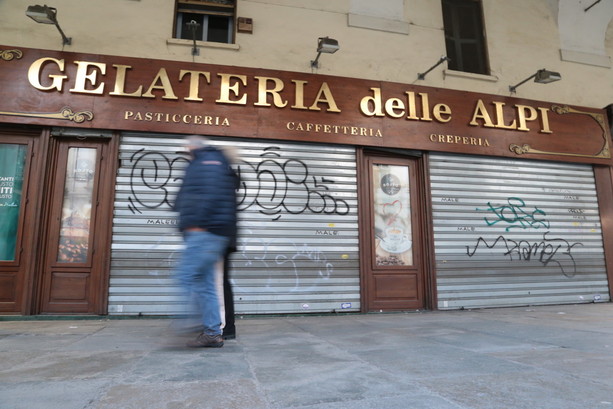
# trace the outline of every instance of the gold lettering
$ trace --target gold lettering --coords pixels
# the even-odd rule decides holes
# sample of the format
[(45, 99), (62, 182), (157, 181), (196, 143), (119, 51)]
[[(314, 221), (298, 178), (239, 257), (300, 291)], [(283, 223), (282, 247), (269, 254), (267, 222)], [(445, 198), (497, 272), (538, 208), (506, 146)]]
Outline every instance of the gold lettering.
[(221, 126), (230, 126), (230, 125), (229, 121), (227, 117), (224, 117), (222, 121)]
[(550, 109), (546, 108), (539, 107), (538, 110), (541, 111), (541, 122), (542, 124), (541, 133), (553, 133), (550, 128), (548, 116), (548, 112), (549, 110)]
[(153, 119), (153, 113), (149, 112), (148, 111), (145, 115), (145, 120), (151, 122)]
[(125, 90), (126, 74), (127, 70), (132, 68), (131, 66), (114, 64), (113, 67), (115, 67), (117, 71), (114, 88), (114, 90), (108, 94), (111, 95), (123, 96), (132, 97), (142, 97), (142, 84), (134, 93), (126, 93)]
[[(247, 77), (244, 75), (236, 75), (222, 73), (217, 75), (221, 78), (220, 93), (220, 97), (215, 101), (218, 103), (235, 104), (246, 105), (247, 101), (247, 94), (245, 93), (242, 94), (239, 99), (230, 99), (230, 93), (232, 93), (234, 97), (239, 97), (239, 81), (243, 86), (247, 86)], [(230, 83), (233, 78), (237, 80), (232, 86)]]
[(125, 111), (124, 115), (124, 119), (126, 120), (130, 118), (134, 115), (134, 112), (132, 111)]
[(295, 104), (290, 107), (294, 109), (300, 109), (305, 110), (309, 109), (304, 105), (304, 86), (308, 83), (307, 81), (299, 80), (292, 80), (292, 81), (295, 85), (295, 99), (294, 103)]
[(475, 108), (472, 119), (469, 124), (473, 126), (479, 126), (479, 123), (476, 121), (479, 119), (483, 120), (483, 127), (495, 127), (488, 113), (482, 100), (479, 99)]
[(55, 64), (62, 74), (64, 70), (64, 59), (60, 60), (52, 58), (40, 58), (31, 65), (28, 71), (28, 79), (31, 85), (35, 88), (44, 91), (49, 91), (53, 90), (62, 91), (63, 82), (67, 77), (66, 75), (50, 74), (47, 76), (53, 80), (50, 86), (43, 86), (40, 81), (40, 73), (42, 68), (46, 63), (51, 62)]
[(416, 120), (418, 120), (416, 109), (416, 104), (415, 93), (411, 91), (411, 92), (407, 91), (406, 93), (407, 97), (407, 101), (408, 111), (407, 119)]
[(88, 74), (87, 71), (90, 65), (91, 66), (98, 68), (101, 74), (105, 76), (106, 70), (106, 64), (102, 63), (89, 62), (85, 61), (73, 61), (77, 65), (77, 69), (74, 86), (70, 91), (75, 93), (96, 94), (103, 94), (104, 86), (104, 82), (101, 82), (97, 88), (93, 89), (86, 89), (86, 84), (89, 80), (91, 86), (96, 86), (97, 72), (95, 68)]
[(162, 99), (169, 99), (174, 100), (179, 99), (174, 93), (169, 77), (165, 68), (161, 68), (158, 72), (156, 76), (148, 89), (142, 96), (148, 98), (155, 98), (152, 92), (155, 89), (159, 89), (164, 91), (164, 96), (163, 94)]
[[(283, 100), (279, 92), (283, 91), (284, 85), (282, 80), (278, 78), (270, 77), (259, 77), (258, 76), (254, 77), (258, 80), (258, 99), (256, 103), (253, 104), (256, 106), (272, 106), (268, 101), (267, 95), (270, 94), (272, 97), (274, 105), (278, 108), (282, 108), (286, 106), (288, 102)], [(267, 85), (269, 82), (273, 82), (275, 86), (271, 89), (268, 89)]]
[(497, 122), (495, 127), (497, 128), (508, 129), (516, 129), (516, 120), (514, 119), (512, 123), (508, 125), (504, 125), (504, 112), (503, 110), (505, 103), (499, 102), (493, 102), (496, 108), (496, 114)]
[(430, 116), (429, 107), (429, 98), (427, 93), (420, 93), (421, 98), (422, 102), (422, 116), (420, 119), (424, 121), (430, 121), (432, 120)]
[(433, 112), (434, 118), (439, 122), (445, 123), (450, 121), (451, 119), (451, 108), (447, 105), (442, 103), (438, 103), (440, 104), (435, 105)]
[[(397, 98), (389, 98), (385, 103), (385, 110), (388, 115), (395, 118), (400, 118), (404, 115), (405, 111), (405, 107), (403, 101)], [(402, 112), (396, 112), (399, 108)]]
[(430, 133), (429, 138), (430, 142), (435, 142), (449, 144), (458, 144), (478, 146), (484, 146), (489, 147), (490, 145), (488, 140), (484, 138), (471, 137), (455, 135), (431, 134)]
[[(538, 115), (536, 109), (530, 106), (524, 105), (520, 105), (516, 105), (518, 116), (519, 121), (519, 125), (516, 129), (523, 131), (527, 131), (531, 130), (527, 127), (527, 121), (531, 121), (537, 119)], [(526, 115), (528, 111), (530, 115)]]
[(325, 110), (331, 112), (342, 112), (337, 106), (330, 89), (327, 83), (323, 82), (320, 88), (316, 98), (311, 106), (308, 110), (315, 110), (317, 111), (322, 110), (316, 105), (320, 103), (325, 103), (328, 105), (328, 109)]
[[(385, 116), (382, 109), (381, 92), (381, 88), (369, 88), (373, 92), (373, 96), (367, 96), (362, 98), (360, 102), (360, 109), (363, 114), (369, 116)], [(369, 108), (372, 104), (372, 110)]]
[(181, 70), (179, 76), (179, 81), (182, 81), (184, 76), (187, 75), (189, 76), (189, 93), (188, 97), (184, 98), (185, 101), (192, 101), (199, 102), (204, 100), (199, 96), (200, 76), (203, 76), (205, 79), (207, 84), (210, 84), (210, 73), (202, 71)]

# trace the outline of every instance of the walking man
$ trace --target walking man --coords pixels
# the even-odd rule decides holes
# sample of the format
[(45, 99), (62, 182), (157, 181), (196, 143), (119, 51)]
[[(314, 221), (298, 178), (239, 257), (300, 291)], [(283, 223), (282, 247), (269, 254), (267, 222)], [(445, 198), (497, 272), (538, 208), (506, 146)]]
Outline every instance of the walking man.
[(185, 171), (185, 175), (175, 203), (175, 210), (179, 213), (178, 226), (184, 237), (185, 249), (180, 259), (176, 274), (177, 280), (181, 288), (187, 304), (195, 297), (197, 308), (203, 327), (203, 332), (186, 345), (190, 347), (222, 347), (224, 342), (222, 337), (220, 308), (215, 283), (215, 264), (223, 258), (231, 236), (236, 232), (236, 175), (231, 168), (228, 160), (221, 150), (211, 145), (207, 139), (201, 136), (196, 135), (188, 137), (188, 146), (192, 159)]

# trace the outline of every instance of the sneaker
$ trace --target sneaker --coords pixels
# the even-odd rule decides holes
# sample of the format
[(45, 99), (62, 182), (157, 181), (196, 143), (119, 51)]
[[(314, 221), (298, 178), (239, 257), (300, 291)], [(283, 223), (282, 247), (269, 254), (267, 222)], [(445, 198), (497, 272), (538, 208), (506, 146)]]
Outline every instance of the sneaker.
[(209, 335), (202, 332), (195, 340), (189, 341), (186, 345), (193, 348), (204, 347), (212, 347), (216, 348), (224, 346), (224, 341), (221, 334), (217, 335)]

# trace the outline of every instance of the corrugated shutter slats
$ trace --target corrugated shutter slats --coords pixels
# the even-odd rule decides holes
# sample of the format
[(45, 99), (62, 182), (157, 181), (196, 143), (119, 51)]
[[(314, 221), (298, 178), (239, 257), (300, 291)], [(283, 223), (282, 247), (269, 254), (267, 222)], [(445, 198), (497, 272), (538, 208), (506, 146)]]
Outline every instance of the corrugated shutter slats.
[[(360, 305), (355, 148), (330, 145), (323, 146), (271, 141), (222, 140), (213, 139), (212, 144), (231, 144), (239, 151), (241, 159), (239, 169), (243, 186), (240, 190), (239, 237), (239, 251), (232, 256), (231, 266), (237, 314), (327, 312), (336, 310), (359, 311)], [(174, 224), (175, 214), (169, 209), (179, 186), (183, 168), (187, 162), (182, 138), (173, 135), (124, 133), (120, 148), (120, 167), (117, 176), (113, 234), (109, 305), (109, 314), (171, 315), (179, 312), (180, 308), (177, 289), (172, 279), (172, 269), (182, 248), (182, 240)]]
[(604, 301), (609, 299), (599, 214), (593, 172), (590, 166), (582, 165), (442, 154), (433, 154), (430, 158), (430, 169), (437, 278), (438, 304), (439, 309), (449, 309)]

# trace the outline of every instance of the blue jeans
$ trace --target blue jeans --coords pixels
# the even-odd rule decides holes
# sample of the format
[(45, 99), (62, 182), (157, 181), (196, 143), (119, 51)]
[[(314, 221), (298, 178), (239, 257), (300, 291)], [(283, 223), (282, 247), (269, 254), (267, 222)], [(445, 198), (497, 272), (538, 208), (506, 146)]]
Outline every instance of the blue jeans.
[(197, 311), (201, 318), (205, 333), (209, 335), (221, 335), (221, 322), (220, 309), (215, 282), (215, 265), (223, 256), (229, 240), (228, 238), (205, 231), (186, 231), (184, 235), (185, 248), (176, 271), (176, 278), (182, 290), (185, 304), (189, 306), (194, 297), (197, 303)]

